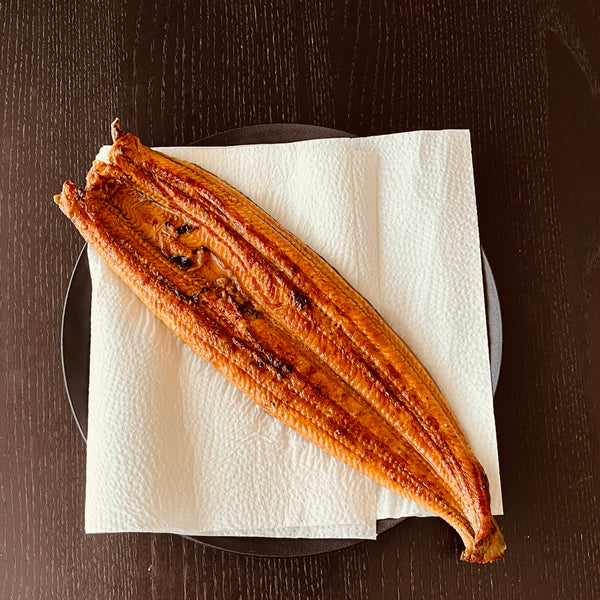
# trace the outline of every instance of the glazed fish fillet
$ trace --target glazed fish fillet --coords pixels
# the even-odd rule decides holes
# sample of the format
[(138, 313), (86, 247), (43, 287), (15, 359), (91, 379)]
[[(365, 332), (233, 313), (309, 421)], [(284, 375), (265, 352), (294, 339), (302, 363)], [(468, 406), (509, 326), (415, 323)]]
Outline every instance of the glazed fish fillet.
[(506, 545), (491, 512), (487, 478), (445, 400), (425, 369), (370, 305), (321, 258), (238, 191), (201, 167), (173, 159), (144, 146), (134, 135), (122, 133), (116, 120), (108, 163), (96, 161), (89, 172), (84, 190), (68, 180), (55, 200), (82, 235), (145, 304), (190, 347), (266, 411), (327, 452), (396, 493), (413, 500), (444, 519), (458, 532), (465, 546), (463, 561), (488, 562), (501, 558)]

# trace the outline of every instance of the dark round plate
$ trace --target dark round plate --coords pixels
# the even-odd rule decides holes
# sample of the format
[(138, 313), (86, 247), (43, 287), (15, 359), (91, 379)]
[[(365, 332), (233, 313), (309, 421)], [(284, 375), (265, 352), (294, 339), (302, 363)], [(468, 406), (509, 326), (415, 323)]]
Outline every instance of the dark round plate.
[[(91, 284), (87, 255), (85, 246), (79, 255), (69, 283), (64, 305), (61, 338), (62, 361), (65, 384), (72, 412), (83, 439), (87, 438), (90, 330)], [(182, 536), (193, 541), (224, 550), (255, 556), (278, 557), (309, 556), (346, 548), (364, 540), (242, 537)], [(199, 141), (195, 145), (217, 146), (242, 145), (261, 143), (280, 143), (322, 138), (351, 137), (351, 134), (336, 130), (309, 125), (285, 124), (275, 124), (244, 127), (213, 135)], [(499, 301), (494, 279), (487, 259), (482, 250), (482, 259), (493, 392), (496, 388), (499, 375), (502, 349), (502, 328)], [(399, 524), (403, 519), (382, 519), (377, 521), (377, 536)]]

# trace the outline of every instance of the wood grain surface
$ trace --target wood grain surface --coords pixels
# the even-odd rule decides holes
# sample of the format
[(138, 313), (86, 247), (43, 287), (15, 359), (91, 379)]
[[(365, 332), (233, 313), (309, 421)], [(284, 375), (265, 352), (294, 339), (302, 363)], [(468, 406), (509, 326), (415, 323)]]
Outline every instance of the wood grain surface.
[[(0, 202), (0, 315), (2, 432), (0, 599), (324, 598), (370, 599), (507, 598), (587, 600), (600, 597), (600, 402), (600, 5), (593, 0), (475, 2), (446, 0), (432, 2), (243, 0), (43, 2), (4, 0), (0, 2), (0, 108), (2, 115)], [(487, 567), (461, 564), (457, 536), (438, 519), (411, 519), (379, 538), (338, 552), (306, 558), (260, 559), (213, 550), (173, 535), (84, 535), (85, 447), (70, 413), (61, 372), (60, 345), (61, 310), (69, 277), (82, 242), (51, 200), (67, 177), (81, 183), (99, 145), (109, 142), (108, 125), (115, 116), (150, 145), (187, 144), (221, 130), (259, 123), (298, 122), (332, 127), (362, 135), (430, 128), (469, 128), (471, 132), (481, 240), (496, 276), (504, 319), (504, 358), (495, 404), (505, 513), (499, 520), (509, 547), (504, 561)]]

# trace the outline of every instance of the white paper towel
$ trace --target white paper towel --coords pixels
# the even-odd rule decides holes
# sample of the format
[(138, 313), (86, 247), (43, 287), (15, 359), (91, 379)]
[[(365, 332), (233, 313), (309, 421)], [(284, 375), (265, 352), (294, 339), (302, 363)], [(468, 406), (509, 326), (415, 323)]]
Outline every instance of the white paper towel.
[[(375, 537), (376, 518), (427, 514), (422, 508), (385, 490), (323, 452), (264, 413), (177, 339), (126, 287), (92, 250), (88, 253), (93, 284), (85, 525), (87, 532), (145, 531), (211, 535), (260, 535), (280, 537)], [(429, 131), (361, 138), (315, 140), (288, 144), (211, 148), (162, 148), (163, 152), (199, 164), (234, 185), (330, 262), (376, 308), (431, 372), (458, 418), (490, 480), (494, 514), (502, 511), (491, 389), (479, 242), (468, 131)]]

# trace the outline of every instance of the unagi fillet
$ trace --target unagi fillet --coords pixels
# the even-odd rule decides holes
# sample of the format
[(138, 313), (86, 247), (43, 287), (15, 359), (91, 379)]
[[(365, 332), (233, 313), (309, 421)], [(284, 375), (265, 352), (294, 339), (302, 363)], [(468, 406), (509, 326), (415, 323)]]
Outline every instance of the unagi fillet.
[(135, 135), (123, 133), (115, 120), (108, 163), (94, 161), (83, 190), (68, 180), (55, 200), (82, 235), (145, 304), (190, 347), (266, 411), (332, 455), (396, 493), (414, 501), (446, 520), (458, 532), (465, 546), (461, 559), (471, 562), (489, 562), (500, 558), (506, 545), (491, 512), (487, 478), (447, 404), (427, 372), (372, 307), (321, 258), (238, 191), (202, 168), (164, 155), (144, 146)]

